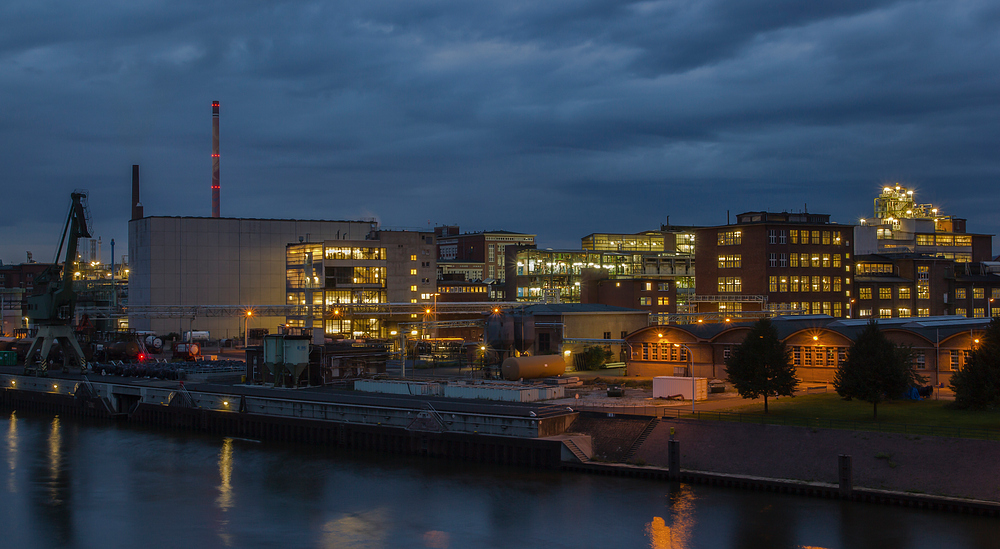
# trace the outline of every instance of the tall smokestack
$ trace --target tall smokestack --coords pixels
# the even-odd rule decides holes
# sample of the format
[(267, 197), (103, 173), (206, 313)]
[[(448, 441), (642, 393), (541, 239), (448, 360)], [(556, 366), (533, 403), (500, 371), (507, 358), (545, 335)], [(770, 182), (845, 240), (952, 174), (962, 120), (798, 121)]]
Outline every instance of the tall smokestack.
[(143, 207), (140, 201), (139, 178), (139, 165), (132, 165), (132, 215), (131, 220), (140, 219), (144, 217)]
[(219, 143), (219, 111), (220, 105), (219, 101), (213, 101), (212, 105), (213, 113), (213, 138), (212, 161), (213, 168), (212, 183), (212, 218), (220, 218), (220, 166)]

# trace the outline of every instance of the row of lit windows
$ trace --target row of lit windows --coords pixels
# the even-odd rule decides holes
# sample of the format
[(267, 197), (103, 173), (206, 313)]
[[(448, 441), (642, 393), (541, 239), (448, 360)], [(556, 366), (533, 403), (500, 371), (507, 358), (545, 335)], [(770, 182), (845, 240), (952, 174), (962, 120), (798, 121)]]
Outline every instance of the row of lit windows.
[(741, 268), (741, 254), (736, 254), (734, 255), (722, 255), (718, 256), (718, 268)]
[(488, 291), (487, 286), (439, 286), (439, 291), (443, 293), (484, 293)]
[(792, 346), (792, 363), (796, 366), (819, 367), (836, 367), (845, 362), (848, 348), (844, 347), (806, 346)]
[(663, 342), (661, 343), (643, 343), (637, 348), (633, 345), (633, 359), (651, 360), (655, 361), (678, 362), (688, 362), (687, 348), (675, 346), (669, 343)]
[(325, 259), (334, 260), (382, 260), (386, 259), (386, 255), (385, 248), (375, 247), (330, 247), (325, 249), (324, 254)]
[(877, 274), (893, 274), (894, 272), (893, 264), (871, 263), (860, 263), (856, 266), (855, 271), (856, 275)]
[[(895, 318), (908, 318), (913, 316), (911, 308), (906, 307), (901, 307), (896, 311)], [(894, 318), (893, 309), (889, 308), (879, 308), (877, 311), (877, 318)], [(869, 308), (864, 308), (858, 310), (858, 316), (864, 318), (871, 318), (877, 310)], [(930, 317), (930, 308), (918, 308), (916, 311), (918, 317)]]
[[(658, 282), (657, 285), (657, 291), (669, 291), (669, 282)], [(644, 287), (645, 291), (653, 291), (653, 282), (645, 282)]]
[[(639, 297), (639, 304), (643, 306), (649, 306), (653, 305), (654, 298), (650, 297)], [(657, 306), (664, 306), (669, 305), (669, 297), (659, 297), (655, 298)]]
[(769, 276), (769, 291), (772, 292), (828, 292), (833, 291), (837, 292), (842, 291), (842, 285), (843, 281), (842, 277), (818, 276)]
[[(986, 293), (985, 288), (972, 287), (973, 299), (986, 299)], [(955, 288), (955, 295), (956, 299), (967, 299), (967, 288)], [(1000, 288), (991, 288), (991, 298), (1000, 298)]]
[(840, 245), (842, 242), (840, 231), (824, 231), (790, 230), (789, 233), (791, 244), (807, 244)]
[[(790, 254), (789, 259), (789, 266), (799, 268), (828, 268), (832, 267), (836, 268), (840, 268), (842, 264), (841, 254)], [(776, 260), (775, 254), (770, 254), (769, 261), (771, 267), (778, 266)], [(780, 261), (780, 266), (784, 268), (784, 254), (781, 254)]]
[(916, 244), (920, 246), (947, 246), (972, 247), (972, 236), (968, 235), (944, 235), (922, 234), (916, 234)]
[[(987, 318), (987, 309), (982, 307), (973, 308), (972, 318)], [(956, 308), (954, 313), (958, 316), (968, 317), (968, 312), (966, 308)], [(993, 316), (1000, 316), (1000, 309), (995, 308), (992, 310)]]

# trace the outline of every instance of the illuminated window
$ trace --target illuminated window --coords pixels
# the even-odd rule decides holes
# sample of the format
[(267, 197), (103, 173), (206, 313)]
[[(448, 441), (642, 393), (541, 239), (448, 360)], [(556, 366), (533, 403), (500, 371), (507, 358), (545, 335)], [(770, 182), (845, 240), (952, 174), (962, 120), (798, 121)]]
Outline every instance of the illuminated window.
[(972, 243), (972, 236), (962, 236), (956, 235), (954, 238), (954, 245), (964, 247), (971, 247)]
[(417, 261), (417, 255), (411, 255), (410, 258), (411, 261)]
[(648, 306), (652, 304), (652, 299), (649, 297), (640, 297), (639, 300), (639, 304), (642, 306)]
[(837, 268), (841, 267), (841, 254), (833, 254), (832, 259), (832, 267)]
[(821, 278), (817, 276), (813, 276), (812, 279), (812, 291), (814, 292), (818, 292), (822, 291), (821, 288)]
[[(800, 254), (800, 266), (804, 268), (806, 268), (810, 267), (810, 261), (809, 254)], [(814, 266), (820, 266), (817, 264), (815, 265), (811, 265)]]
[(907, 318), (911, 316), (911, 310), (908, 308), (899, 308), (898, 313), (898, 317), (901, 318)]
[(985, 299), (985, 288), (980, 288), (982, 287), (976, 288), (974, 286), (973, 291), (973, 298), (976, 299)]
[(742, 283), (740, 277), (718, 277), (718, 293), (740, 293), (742, 290)]
[(800, 232), (801, 238), (801, 244), (809, 244), (809, 231), (804, 230)]
[(976, 318), (985, 318), (986, 316), (986, 312), (985, 308), (981, 307), (977, 307), (973, 309), (973, 317)]
[(831, 233), (828, 231), (823, 231), (822, 234), (822, 244), (825, 245), (829, 245), (831, 242)]
[(827, 292), (831, 291), (831, 277), (827, 276), (823, 276), (825, 277), (822, 277), (822, 291)]
[(879, 299), (892, 299), (892, 294), (891, 287), (879, 287)]
[(839, 302), (833, 302), (833, 316), (839, 318), (843, 316), (843, 304)]
[(417, 275), (417, 269), (411, 269), (410, 271), (410, 275)]
[(858, 290), (859, 299), (872, 299), (872, 287), (859, 287)]
[(779, 292), (788, 292), (789, 282), (789, 277), (785, 276), (781, 276), (779, 279)]
[(815, 244), (820, 244), (820, 231), (811, 231), (811, 235), (812, 243)]
[(790, 262), (789, 266), (794, 268), (799, 266), (798, 255), (799, 254), (793, 253), (791, 254), (790, 255)]
[(954, 313), (958, 316), (965, 317), (967, 316), (967, 309), (965, 308), (956, 308)]
[(741, 268), (741, 254), (736, 254), (734, 255), (722, 255), (718, 256), (718, 266), (720, 269), (725, 268)]
[(966, 299), (967, 297), (967, 293), (965, 288), (956, 288), (955, 292), (956, 296), (956, 299)]
[(669, 297), (658, 297), (657, 300), (657, 305), (664, 306), (669, 305)]
[(917, 299), (930, 299), (929, 285), (925, 283), (923, 284), (917, 284)]
[(741, 245), (741, 240), (742, 232), (738, 230), (734, 231), (720, 231), (718, 234), (718, 239), (717, 243), (719, 246), (730, 245)]
[(934, 246), (934, 235), (928, 234), (916, 234), (916, 245), (921, 246)]
[(801, 291), (804, 292), (809, 292), (810, 290), (810, 277), (806, 276), (802, 277), (801, 278)]
[(859, 317), (871, 317), (872, 315), (872, 309), (860, 309), (859, 312)]
[(658, 283), (658, 291), (669, 291), (669, 283), (665, 282), (660, 282), (662, 283)]
[(822, 254), (822, 267), (826, 268), (830, 267), (830, 254)]
[(839, 277), (834, 277), (833, 280), (833, 291), (838, 292), (842, 290), (842, 279)]
[(772, 292), (777, 292), (778, 290), (778, 277), (776, 276), (770, 276), (769, 279), (769, 291)]
[(925, 351), (921, 350), (914, 350), (911, 354), (914, 368), (918, 370), (922, 370), (926, 369), (926, 360)]
[(789, 232), (790, 240), (791, 244), (798, 244), (798, 230), (790, 230)]
[(822, 313), (826, 315), (831, 315), (832, 311), (831, 304), (830, 302), (823, 302), (822, 305)]
[(652, 291), (652, 283), (650, 282), (646, 282), (645, 285), (645, 291)]
[(903, 299), (911, 299), (911, 289), (908, 287), (899, 287), (898, 290), (898, 298), (902, 300)]
[(892, 318), (892, 309), (884, 308), (880, 308), (879, 311), (879, 317), (882, 318)]
[(939, 246), (951, 246), (955, 243), (952, 235), (937, 235), (936, 240), (936, 244)]
[(928, 308), (919, 308), (918, 307), (917, 312), (918, 317), (929, 317), (930, 315), (930, 309)]
[(411, 285), (410, 287), (410, 291), (414, 292), (418, 291), (418, 287), (415, 285)]
[(991, 295), (991, 297), (996, 299), (1000, 299), (1000, 288), (992, 288)]
[(799, 292), (800, 277), (796, 276), (792, 276), (790, 279), (790, 286), (791, 284), (790, 292)]
[(840, 231), (836, 231), (835, 233), (834, 231), (834, 239), (833, 243), (836, 245), (840, 245), (842, 241), (841, 240), (841, 233)]

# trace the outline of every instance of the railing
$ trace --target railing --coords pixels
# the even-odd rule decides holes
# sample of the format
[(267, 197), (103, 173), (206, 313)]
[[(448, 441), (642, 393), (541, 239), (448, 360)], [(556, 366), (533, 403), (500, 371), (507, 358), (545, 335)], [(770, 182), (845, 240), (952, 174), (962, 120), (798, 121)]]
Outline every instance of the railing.
[(831, 419), (813, 418), (772, 414), (708, 411), (698, 411), (666, 406), (576, 405), (572, 408), (578, 412), (593, 412), (620, 415), (633, 415), (675, 419), (687, 419), (775, 425), (797, 426), (815, 429), (819, 428), (896, 433), (911, 435), (1000, 440), (1000, 430), (946, 426), (901, 423), (871, 422)]

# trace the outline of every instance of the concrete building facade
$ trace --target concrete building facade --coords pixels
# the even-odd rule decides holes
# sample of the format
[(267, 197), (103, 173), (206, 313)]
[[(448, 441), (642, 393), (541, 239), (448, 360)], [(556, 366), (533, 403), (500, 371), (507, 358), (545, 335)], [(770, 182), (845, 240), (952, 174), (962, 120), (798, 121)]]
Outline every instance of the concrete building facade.
[[(129, 225), (129, 253), (131, 273), (129, 279), (129, 327), (139, 330), (150, 330), (160, 334), (193, 330), (208, 330), (213, 338), (238, 337), (243, 331), (243, 316), (194, 316), (173, 312), (168, 314), (132, 312), (137, 309), (188, 306), (251, 307), (267, 305), (283, 305), (285, 301), (286, 245), (293, 242), (320, 242), (328, 240), (361, 240), (378, 228), (375, 221), (343, 221), (178, 217), (153, 216), (130, 220)], [(274, 330), (286, 320), (283, 316), (253, 317), (251, 327)]]

